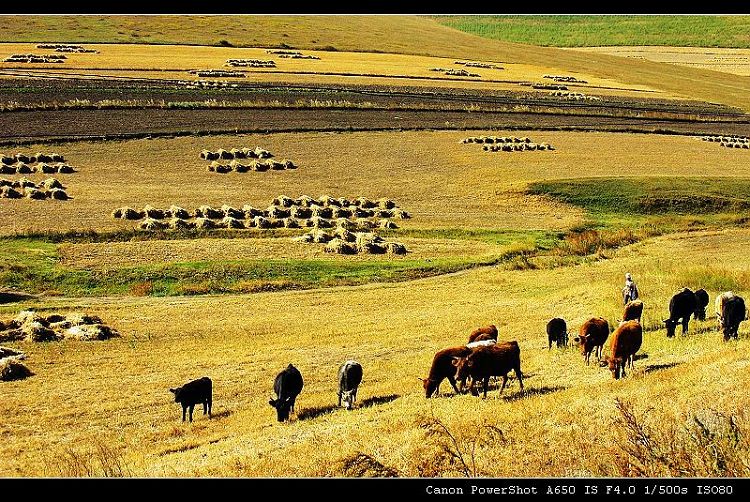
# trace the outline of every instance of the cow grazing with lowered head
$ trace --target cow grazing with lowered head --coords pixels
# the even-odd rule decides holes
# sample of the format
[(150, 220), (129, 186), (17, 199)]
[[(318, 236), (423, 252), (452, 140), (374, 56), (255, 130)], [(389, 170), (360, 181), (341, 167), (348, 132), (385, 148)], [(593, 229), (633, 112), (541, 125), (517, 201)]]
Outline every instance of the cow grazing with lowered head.
[(484, 340), (489, 339), (493, 339), (497, 341), (498, 337), (498, 328), (494, 325), (490, 325), (490, 326), (478, 328), (470, 334), (469, 343), (476, 341)]
[(289, 418), (290, 412), (294, 411), (295, 402), (303, 387), (303, 379), (301, 374), (298, 369), (291, 364), (277, 375), (274, 382), (274, 392), (278, 398), (269, 400), (269, 404), (277, 410), (277, 421), (282, 422)]
[(697, 300), (694, 292), (687, 288), (683, 288), (672, 297), (669, 304), (669, 318), (664, 320), (668, 337), (674, 337), (677, 324), (681, 321), (683, 336), (688, 330), (690, 317), (694, 314), (696, 308)]
[(358, 387), (362, 381), (363, 373), (362, 365), (355, 361), (349, 360), (342, 364), (338, 372), (339, 385), (338, 400), (338, 405), (342, 407), (342, 400), (347, 411), (352, 409), (356, 400)]
[(633, 300), (626, 305), (624, 309), (622, 321), (623, 322), (634, 320), (638, 321), (640, 324), (643, 311), (644, 305), (641, 300)]
[(611, 344), (611, 355), (608, 360), (609, 368), (612, 373), (613, 378), (617, 379), (626, 376), (625, 369), (626, 365), (633, 369), (634, 356), (640, 348), (642, 344), (642, 326), (638, 321), (632, 320), (620, 324), (613, 334)]
[(694, 319), (698, 320), (705, 321), (706, 317), (706, 309), (709, 302), (709, 296), (705, 289), (699, 289), (695, 291), (696, 301), (696, 307), (694, 313)]
[(601, 317), (588, 319), (581, 327), (579, 331), (579, 336), (574, 338), (574, 342), (578, 343), (580, 347), (586, 363), (588, 366), (591, 353), (595, 351), (598, 359), (601, 359), (603, 347), (609, 335), (610, 330), (608, 321)]
[(455, 379), (464, 382), (470, 377), (471, 381), (470, 389), (473, 395), (478, 395), (474, 388), (477, 381), (482, 381), (484, 395), (486, 399), (490, 376), (503, 376), (503, 382), (499, 392), (502, 393), (509, 377), (507, 375), (512, 369), (519, 381), (521, 390), (523, 390), (523, 383), (520, 365), (520, 349), (517, 341), (508, 341), (489, 346), (475, 348), (466, 356), (453, 358), (452, 363), (455, 367)]
[(204, 415), (207, 413), (210, 419), (212, 406), (212, 380), (208, 377), (204, 377), (191, 381), (180, 387), (168, 389), (174, 394), (174, 402), (181, 404), (183, 409), (182, 420), (184, 422), (186, 418), (186, 412), (189, 408), (189, 421), (193, 422), (193, 412), (196, 404), (203, 404)]
[(727, 341), (731, 338), (738, 338), (738, 332), (740, 323), (746, 319), (746, 306), (743, 298), (730, 291), (720, 294), (717, 298), (715, 303), (719, 330), (721, 330), (725, 341)]
[(568, 336), (567, 325), (564, 319), (560, 318), (553, 318), (546, 324), (546, 330), (548, 337), (548, 350), (551, 349), (553, 343), (555, 343), (558, 348), (567, 346), (568, 342)]
[(455, 380), (454, 376), (456, 372), (452, 362), (455, 357), (465, 357), (473, 350), (464, 346), (444, 349), (436, 353), (427, 379), (421, 379), (424, 387), (426, 398), (438, 395), (441, 382), (447, 377), (456, 394), (460, 393)]

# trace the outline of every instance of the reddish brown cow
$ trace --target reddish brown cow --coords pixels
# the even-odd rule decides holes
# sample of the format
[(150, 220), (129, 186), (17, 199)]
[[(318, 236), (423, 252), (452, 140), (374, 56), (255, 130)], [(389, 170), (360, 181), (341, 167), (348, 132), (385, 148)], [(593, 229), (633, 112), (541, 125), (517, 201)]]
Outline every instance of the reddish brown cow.
[(632, 370), (635, 353), (640, 349), (642, 342), (642, 325), (633, 319), (632, 321), (623, 322), (614, 332), (611, 344), (611, 356), (609, 359), (609, 368), (612, 373), (614, 379), (619, 379), (621, 375), (626, 377), (625, 368), (628, 364)]
[(510, 341), (488, 346), (474, 348), (468, 356), (455, 357), (452, 362), (456, 370), (456, 379), (465, 382), (467, 378), (472, 377), (470, 388), (473, 395), (478, 395), (474, 388), (476, 382), (482, 379), (484, 396), (486, 398), (490, 376), (503, 376), (503, 381), (500, 391), (502, 393), (507, 382), (509, 371), (514, 370), (519, 382), (521, 390), (523, 390), (523, 383), (520, 365), (520, 349), (517, 341)]
[(463, 346), (444, 349), (436, 353), (427, 379), (422, 379), (426, 397), (429, 398), (439, 393), (439, 384), (447, 377), (457, 395), (459, 391), (454, 378), (455, 373), (455, 368), (452, 363), (453, 359), (457, 357), (465, 357), (471, 353), (471, 349)]
[(622, 321), (624, 322), (634, 320), (641, 322), (641, 319), (644, 306), (643, 302), (639, 300), (635, 300), (630, 302), (625, 306)]
[[(482, 340), (491, 339), (498, 340), (498, 329), (494, 324), (489, 326), (479, 328), (472, 332), (469, 338), (469, 343)], [(479, 338), (479, 337), (487, 334), (487, 337)]]
[(579, 336), (575, 337), (574, 341), (579, 344), (586, 363), (588, 365), (592, 351), (596, 351), (597, 358), (601, 359), (603, 347), (609, 335), (609, 323), (603, 318), (591, 318), (582, 325), (579, 332)]

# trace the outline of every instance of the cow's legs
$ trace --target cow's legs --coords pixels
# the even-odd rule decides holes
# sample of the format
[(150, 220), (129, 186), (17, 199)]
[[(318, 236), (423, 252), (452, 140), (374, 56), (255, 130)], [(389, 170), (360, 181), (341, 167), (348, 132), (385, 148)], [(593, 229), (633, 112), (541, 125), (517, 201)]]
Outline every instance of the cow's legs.
[(508, 379), (507, 374), (506, 374), (504, 375), (503, 376), (503, 380), (500, 391), (500, 394), (502, 394), (505, 387)]
[(206, 415), (208, 410), (208, 400), (205, 400), (203, 403), (203, 411), (204, 415)]
[(483, 397), (486, 398), (487, 396), (488, 389), (490, 377), (485, 377), (483, 380)]
[(683, 318), (682, 322), (683, 332), (682, 330), (683, 335), (687, 334), (690, 316), (687, 316)]
[(523, 384), (523, 380), (521, 370), (519, 365), (518, 367), (514, 368), (517, 379), (518, 379), (521, 391), (523, 391), (524, 387)]
[(212, 397), (209, 397), (208, 402), (207, 400), (208, 411), (208, 415), (210, 419), (212, 412)]
[(338, 393), (338, 406), (341, 407), (342, 403), (342, 394), (340, 390)]
[(191, 423), (193, 420), (193, 414), (195, 405), (193, 404), (191, 404), (189, 408), (189, 419)]
[(182, 419), (183, 423), (186, 419), (186, 416), (187, 406), (183, 405), (183, 410)]
[(456, 382), (455, 378), (451, 375), (450, 375), (447, 377), (456, 394), (460, 394), (460, 392), (456, 384)]

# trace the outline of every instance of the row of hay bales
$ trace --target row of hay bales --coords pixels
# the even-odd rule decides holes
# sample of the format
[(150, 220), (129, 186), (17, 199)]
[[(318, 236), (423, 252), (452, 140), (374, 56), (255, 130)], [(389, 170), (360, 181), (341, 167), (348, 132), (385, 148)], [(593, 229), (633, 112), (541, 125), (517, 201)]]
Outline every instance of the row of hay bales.
[(52, 49), (57, 52), (68, 53), (97, 53), (99, 52), (93, 49), (88, 49), (81, 45), (59, 44), (40, 44), (35, 47), (38, 49)]
[(561, 84), (539, 83), (523, 83), (519, 85), (529, 86), (537, 90), (551, 90), (556, 91), (554, 90), (563, 91), (568, 90), (567, 86)]
[(26, 360), (26, 356), (23, 352), (13, 349), (0, 346), (0, 381), (10, 381), (23, 379), (33, 375), (33, 374), (26, 365), (22, 361)]
[(15, 63), (64, 63), (67, 58), (65, 55), (59, 54), (47, 54), (43, 55), (27, 54), (14, 54), (4, 59), (4, 62)]
[(138, 223), (138, 229), (148, 231), (173, 230), (190, 230), (197, 229), (201, 230), (220, 229), (275, 229), (279, 228), (298, 229), (302, 228), (323, 229), (336, 228), (338, 224), (350, 223), (355, 230), (370, 230), (378, 228), (387, 229), (395, 229), (399, 227), (393, 221), (386, 219), (362, 219), (352, 220), (344, 218), (334, 220), (317, 217), (302, 219), (291, 217), (282, 217), (276, 218), (264, 216), (240, 217), (225, 216), (221, 218), (212, 218), (201, 216), (191, 220), (172, 217), (168, 220), (164, 220), (152, 218), (145, 218)]
[(596, 96), (589, 96), (582, 93), (573, 92), (565, 91), (555, 91), (550, 94), (550, 96), (562, 98), (567, 100), (582, 101), (601, 101), (603, 98)]
[(325, 243), (324, 251), (328, 253), (353, 255), (358, 254), (386, 254), (405, 255), (408, 251), (404, 244), (393, 241), (386, 241), (380, 236), (372, 232), (353, 232), (341, 226), (332, 231), (328, 231), (316, 229), (292, 239), (297, 242), (312, 243)]
[(233, 160), (228, 163), (223, 163), (219, 161), (213, 161), (207, 166), (207, 170), (211, 172), (223, 173), (236, 172), (241, 173), (253, 171), (259, 172), (263, 172), (271, 170), (279, 170), (296, 169), (297, 165), (293, 161), (286, 159), (279, 160), (273, 159), (267, 159), (265, 160), (252, 160), (247, 163), (243, 163), (237, 160)]
[(103, 340), (120, 336), (117, 331), (103, 323), (100, 317), (77, 312), (65, 314), (52, 314), (43, 316), (33, 311), (23, 311), (11, 320), (0, 320), (0, 342), (13, 342), (17, 341), (36, 342), (58, 341), (65, 339), (70, 339), (86, 341)]
[(547, 74), (542, 77), (545, 79), (550, 79), (556, 82), (580, 83), (584, 84), (589, 82), (579, 79), (573, 76), (569, 76), (553, 75)]
[(700, 137), (701, 140), (711, 142), (719, 142), (721, 147), (734, 148), (750, 149), (750, 140), (747, 136), (729, 135), (709, 135)]
[(34, 154), (25, 154), (20, 152), (13, 155), (0, 154), (0, 163), (7, 165), (12, 165), (19, 162), (32, 164), (39, 162), (65, 162), (64, 156), (57, 153), (46, 153), (38, 152)]
[(274, 156), (271, 152), (258, 146), (253, 149), (247, 147), (226, 149), (221, 148), (215, 151), (205, 149), (200, 152), (199, 157), (203, 160), (222, 160), (243, 159), (247, 158), (252, 159), (264, 159), (273, 158)]
[(532, 142), (532, 143), (497, 144), (493, 145), (483, 145), (483, 151), (495, 152), (532, 151), (539, 151), (554, 150), (554, 147), (547, 143), (542, 143), (538, 144)]
[(46, 174), (70, 174), (75, 172), (74, 168), (68, 164), (63, 162), (53, 164), (49, 164), (42, 162), (32, 165), (27, 164), (23, 162), (19, 162), (12, 165), (0, 164), (0, 174), (8, 175), (41, 173)]
[(277, 55), (281, 58), (300, 59), (320, 60), (320, 57), (313, 55), (306, 55), (299, 51), (281, 50), (274, 50), (270, 49), (265, 51), (268, 54), (272, 54)]
[(48, 178), (38, 183), (24, 178), (18, 180), (0, 179), (0, 198), (19, 199), (24, 197), (35, 200), (45, 200), (49, 199), (58, 200), (67, 200), (70, 198), (67, 193), (65, 188), (56, 178)]
[(478, 68), (503, 70), (505, 68), (496, 64), (488, 63), (476, 62), (458, 61), (454, 61), (454, 64), (458, 65), (462, 65), (466, 67)]
[(179, 80), (177, 83), (178, 85), (183, 86), (190, 88), (197, 89), (237, 88), (239, 84), (226, 81), (200, 80)]
[(243, 67), (266, 68), (276, 68), (276, 63), (272, 60), (246, 59), (228, 59), (225, 64), (225, 66), (234, 67)]
[(446, 75), (452, 76), (473, 77), (481, 77), (481, 75), (480, 74), (472, 73), (464, 69), (448, 69), (443, 73)]
[(190, 70), (189, 73), (202, 77), (217, 78), (215, 77), (232, 78), (245, 78), (245, 74), (240, 71), (236, 71), (217, 69), (212, 69), (208, 70)]

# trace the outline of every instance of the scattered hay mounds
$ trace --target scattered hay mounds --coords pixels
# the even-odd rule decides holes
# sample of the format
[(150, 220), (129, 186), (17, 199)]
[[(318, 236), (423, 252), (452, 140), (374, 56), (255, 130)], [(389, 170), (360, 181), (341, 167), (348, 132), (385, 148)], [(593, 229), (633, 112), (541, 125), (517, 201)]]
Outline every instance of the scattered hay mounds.
[(40, 44), (35, 47), (38, 49), (52, 49), (57, 52), (70, 53), (98, 53), (98, 51), (91, 49), (87, 49), (81, 45), (55, 44)]
[(542, 78), (552, 80), (556, 82), (560, 82), (577, 83), (585, 84), (589, 83), (585, 80), (582, 80), (572, 76), (567, 76), (555, 75), (545, 74)]
[(29, 54), (14, 54), (3, 60), (4, 62), (13, 63), (54, 63), (59, 64), (64, 63), (68, 56), (61, 54), (47, 54), (43, 55)]
[(729, 135), (709, 135), (698, 138), (703, 141), (714, 142), (718, 142), (722, 147), (733, 148), (750, 149), (750, 140), (747, 136)]
[(38, 152), (34, 154), (25, 154), (20, 152), (15, 154), (0, 154), (0, 174), (8, 175), (41, 173), (42, 174), (71, 174), (77, 171), (75, 168), (66, 162), (64, 156), (57, 153), (46, 153)]
[(564, 91), (569, 90), (567, 86), (561, 84), (539, 83), (530, 83), (524, 82), (519, 85), (525, 86), (529, 86), (534, 89), (541, 90), (553, 90)]
[(24, 197), (34, 200), (69, 200), (70, 198), (66, 191), (64, 186), (55, 178), (48, 178), (38, 183), (32, 181), (25, 178), (18, 180), (12, 180), (0, 178), (0, 198), (19, 199)]
[(567, 100), (582, 101), (602, 101), (602, 98), (597, 96), (589, 96), (582, 93), (571, 92), (567, 91), (555, 91), (550, 94), (550, 96), (562, 98)]
[(466, 67), (476, 68), (493, 69), (502, 70), (505, 68), (496, 64), (479, 62), (463, 61), (454, 61), (454, 64), (458, 65), (462, 65)]
[(0, 342), (12, 342), (17, 341), (36, 342), (59, 341), (65, 339), (72, 339), (84, 341), (104, 340), (121, 336), (117, 331), (104, 324), (101, 318), (81, 313), (70, 313), (66, 315), (54, 314), (43, 316), (33, 311), (22, 311), (15, 318), (5, 321), (0, 321)]
[(471, 73), (469, 71), (462, 69), (448, 69), (443, 73), (446, 75), (452, 76), (473, 77), (481, 77), (481, 74)]
[(240, 71), (235, 71), (219, 69), (211, 69), (207, 70), (190, 70), (189, 73), (196, 75), (199, 77), (208, 77), (213, 78), (217, 77), (226, 78), (245, 78), (246, 74)]
[(185, 87), (193, 89), (214, 89), (237, 88), (239, 84), (226, 81), (210, 80), (180, 80), (176, 82), (178, 86)]
[(483, 151), (493, 152), (534, 151), (552, 151), (556, 149), (548, 143), (533, 143), (529, 137), (515, 137), (481, 136), (477, 137), (473, 136), (461, 140), (460, 143), (465, 144), (469, 144), (474, 143), (479, 144), (483, 144)]
[(277, 160), (272, 153), (258, 146), (253, 149), (245, 147), (241, 148), (221, 149), (214, 151), (203, 149), (198, 156), (203, 160), (209, 161), (207, 167), (207, 171), (223, 174), (231, 172), (244, 173), (252, 171), (257, 172), (292, 170), (298, 167), (292, 160), (286, 159)]
[(313, 55), (306, 55), (299, 51), (279, 50), (266, 50), (266, 54), (271, 54), (278, 55), (279, 58), (300, 59), (316, 60), (320, 60), (320, 57)]
[(276, 68), (276, 63), (272, 60), (246, 59), (228, 59), (225, 64), (225, 66), (234, 67), (242, 67), (265, 68)]
[(20, 362), (26, 359), (26, 356), (22, 352), (0, 346), (0, 381), (11, 381), (24, 379), (33, 375), (33, 374), (24, 363)]

